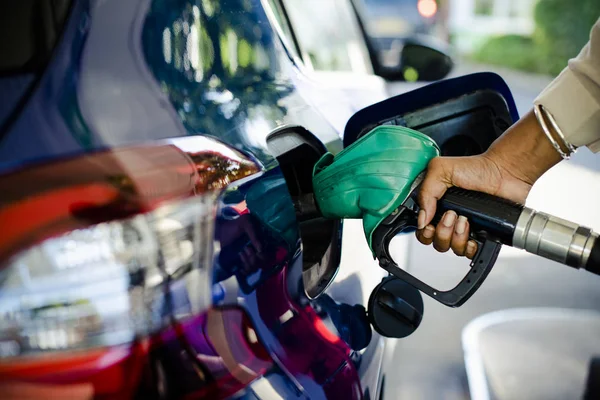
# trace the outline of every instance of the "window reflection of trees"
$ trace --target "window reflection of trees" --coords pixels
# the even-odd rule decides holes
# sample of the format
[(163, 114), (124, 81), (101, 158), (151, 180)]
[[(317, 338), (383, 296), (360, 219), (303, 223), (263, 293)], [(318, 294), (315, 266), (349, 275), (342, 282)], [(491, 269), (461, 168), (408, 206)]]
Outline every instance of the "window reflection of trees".
[[(280, 119), (286, 111), (279, 100), (290, 93), (290, 84), (281, 79), (278, 55), (273, 42), (273, 34), (258, 0), (154, 0), (144, 26), (143, 37), (144, 50), (148, 64), (189, 131), (211, 134), (237, 147), (257, 147), (238, 131), (242, 121), (258, 117), (268, 120)], [(253, 151), (261, 152), (260, 148)]]

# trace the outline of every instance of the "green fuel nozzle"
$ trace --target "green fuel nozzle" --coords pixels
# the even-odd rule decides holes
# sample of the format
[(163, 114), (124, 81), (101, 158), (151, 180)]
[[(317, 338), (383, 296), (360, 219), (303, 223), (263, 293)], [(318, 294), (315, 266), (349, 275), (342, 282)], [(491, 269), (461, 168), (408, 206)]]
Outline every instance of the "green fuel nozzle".
[(438, 202), (435, 216), (432, 223), (436, 224), (449, 209), (469, 219), (470, 235), (478, 244), (478, 251), (471, 263), (471, 270), (452, 290), (442, 291), (427, 285), (398, 266), (390, 255), (389, 244), (398, 233), (417, 226), (418, 205), (415, 198), (429, 162), (441, 153), (438, 145), (427, 135), (402, 126), (384, 125), (377, 127), (335, 156), (327, 153), (315, 164), (313, 173), (314, 207), (308, 209), (327, 218), (340, 219), (362, 219), (364, 232), (369, 246), (380, 266), (396, 277), (447, 306), (458, 307), (468, 300), (482, 284), (494, 265), (503, 243), (575, 268), (582, 268), (600, 275), (600, 242), (598, 234), (584, 227), (495, 196), (453, 187)]
[(373, 242), (373, 232), (390, 214), (406, 201), (410, 194), (413, 184), (417, 178), (426, 168), (430, 160), (439, 155), (439, 148), (433, 140), (424, 134), (405, 127), (384, 125), (377, 127), (335, 156), (329, 153), (325, 154), (314, 166), (313, 177), (314, 196), (322, 215), (328, 218), (362, 218), (364, 231), (369, 245), (375, 256)]

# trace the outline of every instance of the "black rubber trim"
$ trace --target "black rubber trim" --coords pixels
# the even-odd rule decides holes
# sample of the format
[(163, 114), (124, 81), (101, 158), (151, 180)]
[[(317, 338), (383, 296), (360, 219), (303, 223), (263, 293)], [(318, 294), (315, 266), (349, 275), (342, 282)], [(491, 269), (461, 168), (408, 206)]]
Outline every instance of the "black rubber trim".
[(596, 400), (600, 398), (600, 356), (596, 356), (591, 359), (588, 368), (588, 373), (584, 395), (582, 400)]
[(585, 267), (586, 270), (595, 274), (600, 275), (600, 238), (597, 238), (592, 249), (590, 256)]

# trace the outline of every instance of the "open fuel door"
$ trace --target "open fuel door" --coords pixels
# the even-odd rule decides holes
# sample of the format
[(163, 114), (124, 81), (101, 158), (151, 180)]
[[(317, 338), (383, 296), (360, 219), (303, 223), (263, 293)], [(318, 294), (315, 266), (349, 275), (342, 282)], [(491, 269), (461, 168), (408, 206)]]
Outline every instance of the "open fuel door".
[(512, 95), (507, 85), (501, 77), (492, 73), (477, 73), (456, 78), (440, 81), (380, 102), (359, 111), (346, 124), (344, 136), (344, 147), (348, 146), (375, 127), (381, 125), (401, 125), (423, 132), (435, 140), (440, 147), (443, 156), (461, 156), (478, 154), (484, 152), (494, 140), (519, 118)]

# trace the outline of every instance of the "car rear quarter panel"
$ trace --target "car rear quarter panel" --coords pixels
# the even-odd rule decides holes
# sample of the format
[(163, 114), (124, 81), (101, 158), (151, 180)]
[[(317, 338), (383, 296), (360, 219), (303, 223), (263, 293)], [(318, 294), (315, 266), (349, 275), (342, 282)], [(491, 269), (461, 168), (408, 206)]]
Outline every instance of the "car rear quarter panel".
[[(251, 316), (260, 337), (291, 383), (290, 389), (317, 398), (348, 390), (346, 398), (359, 397), (361, 390), (356, 369), (350, 360), (348, 347), (326, 327), (310, 306), (301, 306), (287, 288), (295, 285), (288, 279), (298, 279), (301, 255), (291, 200), (276, 161), (269, 153), (266, 142), (267, 135), (282, 124), (295, 123), (313, 132), (333, 151), (341, 148), (341, 124), (335, 127), (331, 120), (347, 120), (356, 109), (343, 101), (336, 102), (331, 92), (322, 95), (331, 99), (316, 110), (308, 93), (316, 95), (315, 83), (302, 76), (276, 36), (259, 0), (233, 0), (171, 1), (161, 0), (99, 1), (77, 0), (74, 4), (71, 16), (50, 64), (21, 114), (0, 137), (0, 174), (39, 164), (127, 145), (152, 143), (163, 139), (201, 135), (215, 138), (260, 164), (262, 171), (227, 189), (220, 198), (216, 238), (221, 250), (215, 264), (215, 284), (221, 296), (215, 300), (217, 305), (241, 304)], [(251, 240), (254, 234), (260, 238), (258, 246), (265, 253), (246, 270), (242, 268), (242, 253), (258, 245)], [(172, 351), (162, 351), (163, 356), (172, 356)]]

